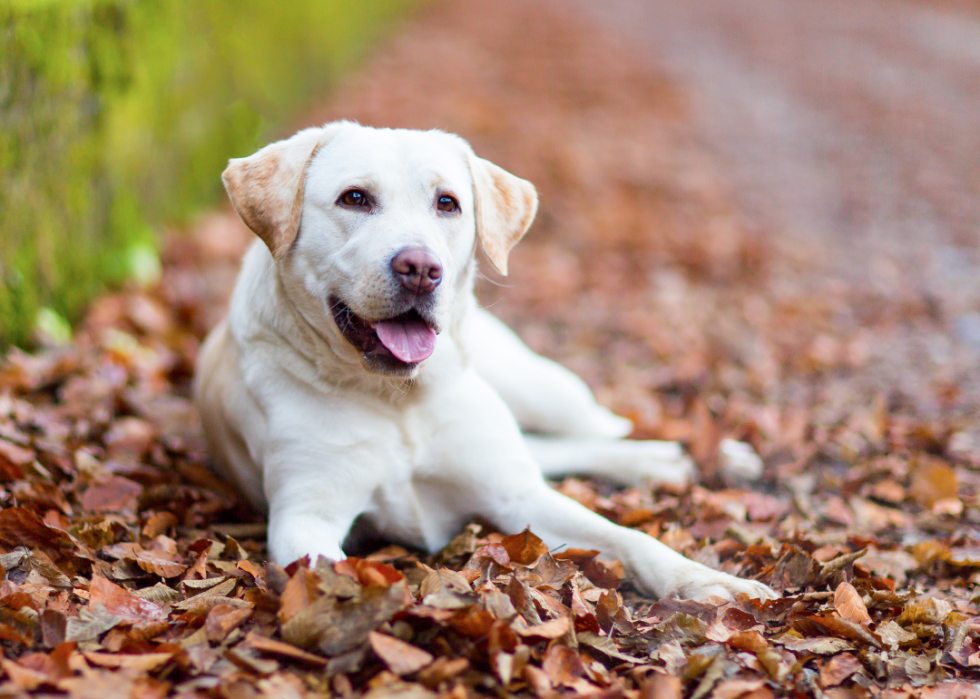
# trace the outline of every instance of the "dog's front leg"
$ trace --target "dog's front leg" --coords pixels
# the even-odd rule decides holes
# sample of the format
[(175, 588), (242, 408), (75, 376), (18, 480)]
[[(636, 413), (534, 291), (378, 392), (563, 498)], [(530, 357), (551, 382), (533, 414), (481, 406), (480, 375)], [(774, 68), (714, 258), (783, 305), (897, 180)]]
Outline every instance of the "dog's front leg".
[(659, 597), (674, 596), (685, 598), (699, 599), (712, 595), (730, 599), (739, 593), (764, 599), (776, 597), (775, 593), (764, 584), (726, 574), (690, 560), (644, 533), (618, 526), (544, 485), (530, 485), (523, 492), (493, 514), (487, 512), (487, 517), (500, 523), (510, 531), (516, 531), (527, 525), (551, 547), (564, 546), (600, 550), (604, 556), (619, 559), (640, 588)]
[(270, 451), (264, 462), (264, 487), (269, 505), (268, 545), (270, 558), (282, 566), (308, 554), (314, 561), (320, 554), (335, 561), (345, 558), (341, 546), (356, 518), (368, 509), (379, 479), (384, 477), (378, 472), (392, 460), (387, 459), (380, 432), (376, 442), (361, 441), (339, 444), (317, 437), (318, 431), (300, 422), (290, 436), (281, 438)]
[(766, 599), (776, 594), (763, 584), (722, 573), (688, 559), (644, 533), (620, 527), (548, 487), (526, 447), (516, 423), (502, 401), (484, 381), (471, 372), (456, 384), (453, 390), (440, 397), (438, 413), (442, 416), (443, 429), (439, 430), (437, 461), (443, 467), (416, 481), (429, 507), (484, 517), (508, 533), (515, 533), (528, 526), (552, 548), (564, 546), (599, 550), (604, 556), (620, 559), (639, 587), (654, 595), (699, 598), (714, 595), (732, 599), (738, 592)]

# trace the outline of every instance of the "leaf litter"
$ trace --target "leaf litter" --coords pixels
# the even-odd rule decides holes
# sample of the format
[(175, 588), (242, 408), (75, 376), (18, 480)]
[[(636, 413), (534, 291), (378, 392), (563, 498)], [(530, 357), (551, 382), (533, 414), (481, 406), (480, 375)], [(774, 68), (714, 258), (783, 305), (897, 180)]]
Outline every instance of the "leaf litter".
[[(602, 481), (568, 477), (554, 487), (622, 526), (635, 527), (702, 563), (769, 583), (784, 594), (778, 601), (650, 600), (634, 591), (620, 564), (593, 551), (549, 549), (530, 530), (507, 536), (476, 522), (434, 556), (391, 546), (340, 562), (301, 560), (284, 569), (265, 560), (264, 521), (210, 472), (188, 386), (201, 338), (222, 315), (241, 254), (252, 237), (231, 214), (211, 214), (189, 234), (169, 238), (160, 286), (107, 295), (93, 304), (72, 345), (27, 354), (11, 350), (0, 365), (0, 693), (113, 697), (401, 697), (550, 696), (738, 698), (794, 697), (980, 697), (980, 533), (980, 441), (970, 405), (954, 405), (947, 384), (938, 386), (950, 409), (937, 416), (932, 396), (890, 395), (862, 379), (878, 328), (873, 314), (842, 331), (830, 319), (869, 300), (857, 293), (811, 291), (786, 279), (806, 272), (797, 258), (740, 220), (722, 174), (688, 122), (683, 91), (620, 44), (539, 3), (481, 2), (423, 10), (317, 116), (390, 125), (443, 126), (469, 137), (480, 153), (534, 181), (543, 193), (542, 213), (529, 239), (515, 250), (513, 289), (483, 285), (479, 295), (539, 350), (560, 358), (637, 424), (636, 437), (682, 440), (699, 463), (699, 486), (617, 489)], [(749, 442), (763, 458), (762, 478), (724, 468), (728, 437)], [(458, 68), (453, 82), (437, 79), (441, 56)]]

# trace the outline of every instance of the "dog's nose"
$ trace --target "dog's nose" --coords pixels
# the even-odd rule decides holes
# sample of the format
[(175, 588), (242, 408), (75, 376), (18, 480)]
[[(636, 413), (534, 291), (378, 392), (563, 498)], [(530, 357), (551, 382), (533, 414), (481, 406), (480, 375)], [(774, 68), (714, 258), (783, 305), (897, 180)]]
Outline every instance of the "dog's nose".
[(427, 294), (435, 290), (441, 282), (442, 274), (442, 267), (438, 258), (430, 249), (423, 247), (406, 247), (397, 253), (390, 263), (393, 273), (407, 290), (416, 294)]

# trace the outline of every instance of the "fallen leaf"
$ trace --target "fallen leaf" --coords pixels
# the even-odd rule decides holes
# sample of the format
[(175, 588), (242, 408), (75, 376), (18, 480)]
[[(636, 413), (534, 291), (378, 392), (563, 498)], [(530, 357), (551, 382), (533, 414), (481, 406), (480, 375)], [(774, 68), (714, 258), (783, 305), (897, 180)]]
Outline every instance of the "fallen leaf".
[(521, 533), (505, 537), (501, 540), (500, 544), (506, 551), (511, 562), (523, 565), (529, 565), (533, 563), (542, 555), (548, 553), (547, 547), (541, 539), (535, 535), (527, 528)]
[(118, 512), (124, 510), (135, 510), (143, 489), (139, 484), (119, 476), (111, 476), (104, 481), (94, 484), (85, 490), (81, 497), (81, 504), (83, 508), (95, 512)]
[(253, 610), (248, 607), (237, 608), (222, 603), (210, 609), (205, 620), (205, 631), (209, 640), (213, 642), (222, 642), (230, 632), (243, 624), (252, 614)]
[(552, 683), (546, 672), (532, 665), (526, 665), (523, 672), (523, 678), (528, 684), (535, 695), (542, 698), (549, 696), (552, 692)]
[(858, 643), (878, 647), (882, 646), (880, 640), (864, 626), (848, 621), (838, 616), (830, 615), (813, 615), (806, 617), (806, 621), (816, 624), (832, 634)]
[(917, 502), (926, 507), (930, 508), (939, 501), (947, 499), (956, 499), (958, 495), (958, 484), (954, 469), (947, 464), (937, 459), (921, 457), (911, 474), (911, 483), (909, 487), (909, 495)]
[(404, 579), (404, 575), (392, 567), (381, 562), (356, 558), (349, 558), (335, 564), (334, 569), (339, 574), (348, 574), (363, 585), (375, 585), (385, 587)]
[(279, 622), (285, 624), (302, 610), (310, 606), (315, 599), (319, 596), (318, 587), (320, 579), (314, 571), (301, 566), (289, 579), (281, 595), (280, 608), (278, 612)]
[(144, 653), (135, 655), (127, 654), (113, 654), (94, 652), (87, 652), (83, 654), (87, 661), (94, 665), (110, 668), (124, 668), (141, 672), (152, 672), (162, 667), (174, 657), (172, 653)]
[(434, 659), (431, 654), (412, 645), (385, 634), (372, 631), (367, 635), (372, 649), (396, 675), (406, 675), (415, 673), (431, 663)]
[(56, 562), (66, 560), (70, 551), (74, 550), (74, 544), (66, 532), (47, 526), (37, 515), (22, 507), (9, 507), (0, 511), (0, 545), (6, 553), (22, 545), (33, 551), (42, 550)]
[(325, 658), (301, 650), (290, 644), (268, 638), (250, 632), (246, 635), (245, 643), (259, 652), (286, 658), (315, 666), (325, 666), (327, 662)]
[(842, 582), (837, 588), (834, 595), (834, 606), (839, 615), (844, 619), (855, 624), (868, 624), (872, 621), (867, 608), (861, 596), (853, 586), (846, 582)]
[(755, 696), (755, 693), (765, 685), (765, 681), (761, 679), (748, 679), (739, 678), (733, 679), (723, 680), (716, 685), (711, 694), (711, 699), (737, 699), (744, 696), (749, 695)]
[(792, 637), (788, 635), (784, 635), (774, 641), (793, 651), (810, 653), (816, 655), (834, 655), (841, 652), (855, 649), (855, 645), (847, 639), (826, 636), (811, 638)]
[(124, 621), (121, 617), (108, 613), (101, 604), (93, 608), (85, 608), (80, 610), (76, 616), (69, 617), (66, 624), (65, 637), (66, 641), (73, 642), (92, 641)]
[(855, 673), (862, 669), (862, 664), (852, 653), (841, 653), (830, 658), (820, 669), (820, 681), (822, 686), (827, 688), (839, 685)]
[(930, 597), (920, 597), (908, 603), (897, 620), (898, 624), (905, 626), (912, 624), (938, 624), (945, 620), (952, 610), (952, 606), (948, 601)]
[(894, 650), (902, 645), (916, 640), (917, 636), (913, 633), (905, 629), (893, 620), (889, 619), (878, 625), (876, 632), (886, 646)]
[(23, 666), (16, 662), (2, 658), (0, 658), (0, 667), (6, 674), (9, 680), (16, 689), (26, 692), (33, 691), (46, 684), (53, 684), (53, 681), (46, 674), (30, 668)]
[(0, 482), (10, 482), (24, 478), (24, 470), (33, 462), (35, 455), (33, 450), (16, 445), (4, 439), (0, 439)]
[(575, 687), (580, 679), (584, 677), (586, 672), (580, 657), (571, 648), (558, 644), (549, 647), (542, 662), (542, 669), (553, 685), (561, 685), (569, 687)]
[(511, 626), (518, 635), (525, 637), (533, 637), (545, 639), (552, 639), (559, 638), (569, 632), (572, 627), (569, 617), (563, 616), (536, 625), (528, 626), (522, 617), (517, 617)]
[(683, 687), (681, 678), (670, 674), (652, 673), (645, 679), (640, 688), (640, 695), (641, 699), (681, 699), (683, 696)]
[(473, 593), (469, 582), (460, 573), (444, 568), (437, 570), (430, 570), (422, 581), (419, 592), (423, 604), (442, 609), (460, 609), (476, 604), (477, 598)]

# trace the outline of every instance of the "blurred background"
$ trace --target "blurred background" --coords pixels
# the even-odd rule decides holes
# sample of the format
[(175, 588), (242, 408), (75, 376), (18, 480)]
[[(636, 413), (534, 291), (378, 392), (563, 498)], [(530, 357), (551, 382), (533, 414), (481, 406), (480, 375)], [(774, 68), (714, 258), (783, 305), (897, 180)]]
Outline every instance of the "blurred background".
[(190, 331), (181, 349), (190, 365), (199, 339), (222, 314), (242, 250), (252, 237), (225, 205), (218, 176), (226, 161), (304, 126), (344, 117), (379, 126), (447, 129), (470, 139), (478, 153), (538, 185), (542, 202), (537, 222), (514, 254), (511, 277), (481, 280), (479, 299), (520, 331), (528, 343), (583, 374), (604, 401), (637, 421), (639, 435), (686, 440), (707, 464), (722, 432), (752, 441), (769, 460), (795, 470), (819, 453), (841, 461), (916, 440), (919, 447), (980, 462), (975, 416), (980, 403), (980, 4), (972, 0), (603, 0), (520, 0), (315, 2), (87, 2), (7, 0), (0, 14), (0, 338), (16, 345), (70, 338), (71, 329), (96, 327), (126, 303), (99, 294), (120, 288), (144, 300), (130, 323), (134, 333), (161, 333), (145, 310), (148, 302)]

